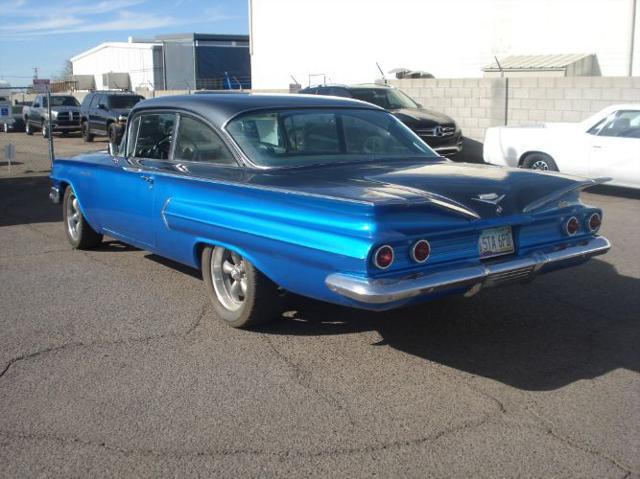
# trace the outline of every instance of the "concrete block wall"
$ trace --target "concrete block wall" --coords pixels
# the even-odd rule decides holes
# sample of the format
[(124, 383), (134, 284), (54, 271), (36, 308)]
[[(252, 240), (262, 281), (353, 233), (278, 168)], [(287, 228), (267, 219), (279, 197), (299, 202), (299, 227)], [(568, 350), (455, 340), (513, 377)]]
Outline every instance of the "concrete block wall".
[(640, 77), (524, 77), (516, 78), (476, 79), (419, 79), (391, 80), (392, 85), (400, 88), (424, 106), (446, 113), (456, 120), (467, 138), (482, 142), (487, 127), (506, 124), (511, 125), (533, 124), (544, 122), (571, 122), (580, 121), (609, 105), (623, 103), (640, 103)]
[(508, 88), (508, 125), (528, 124), (544, 122), (578, 122), (612, 104), (629, 103), (640, 103), (640, 77), (558, 77), (554, 78), (510, 78)]
[(411, 97), (425, 107), (445, 113), (453, 118), (462, 129), (465, 136), (477, 140), (482, 140), (486, 128), (504, 123), (504, 111), (505, 85), (503, 79), (483, 78), (475, 79), (415, 79), (391, 80), (391, 84), (401, 89)]

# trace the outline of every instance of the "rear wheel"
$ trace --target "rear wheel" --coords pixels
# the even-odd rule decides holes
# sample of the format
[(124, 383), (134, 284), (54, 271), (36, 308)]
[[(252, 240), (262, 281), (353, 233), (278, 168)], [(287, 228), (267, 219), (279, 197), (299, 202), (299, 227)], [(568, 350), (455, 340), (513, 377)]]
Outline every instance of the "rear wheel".
[(249, 328), (276, 319), (281, 312), (281, 296), (278, 286), (259, 271), (246, 259), (234, 252), (222, 247), (212, 247), (206, 246), (202, 254), (202, 264), (203, 278), (212, 302), (215, 314), (227, 324), (236, 328)]
[(83, 139), (86, 142), (92, 142), (94, 138), (94, 136), (90, 133), (89, 126), (87, 121), (82, 121), (81, 126), (81, 131)]
[(522, 164), (524, 168), (547, 171), (558, 171), (558, 168), (554, 160), (549, 156), (545, 154), (541, 153), (535, 153), (527, 156), (524, 160)]
[(80, 210), (78, 202), (74, 192), (70, 185), (65, 191), (63, 203), (63, 218), (65, 226), (65, 232), (70, 243), (74, 249), (89, 249), (98, 245), (102, 240), (103, 236), (92, 229), (82, 214)]

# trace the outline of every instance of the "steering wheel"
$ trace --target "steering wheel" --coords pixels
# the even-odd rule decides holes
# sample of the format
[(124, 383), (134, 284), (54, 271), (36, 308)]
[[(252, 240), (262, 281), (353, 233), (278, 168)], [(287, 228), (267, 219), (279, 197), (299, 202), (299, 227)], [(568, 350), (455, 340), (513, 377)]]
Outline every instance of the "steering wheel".
[(148, 150), (148, 154), (150, 158), (164, 159), (168, 159), (172, 137), (171, 133), (164, 136), (157, 142)]
[(179, 154), (180, 156), (175, 159), (180, 159), (188, 161), (200, 161), (200, 150), (195, 142), (187, 138), (180, 138), (180, 150)]

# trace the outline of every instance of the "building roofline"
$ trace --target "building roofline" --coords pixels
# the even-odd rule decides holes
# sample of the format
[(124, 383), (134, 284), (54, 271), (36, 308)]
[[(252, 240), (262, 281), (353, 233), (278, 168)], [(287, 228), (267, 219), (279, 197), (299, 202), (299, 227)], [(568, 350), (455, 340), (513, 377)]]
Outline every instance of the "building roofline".
[(70, 58), (70, 61), (73, 62), (81, 59), (87, 56), (103, 49), (111, 47), (114, 48), (151, 48), (157, 45), (161, 45), (160, 42), (153, 43), (141, 42), (104, 42), (90, 49), (80, 53)]

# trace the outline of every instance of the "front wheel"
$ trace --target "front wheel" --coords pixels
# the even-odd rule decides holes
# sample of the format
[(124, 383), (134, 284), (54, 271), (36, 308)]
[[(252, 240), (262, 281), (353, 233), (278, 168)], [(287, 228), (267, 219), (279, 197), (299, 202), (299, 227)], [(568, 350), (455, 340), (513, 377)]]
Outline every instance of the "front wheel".
[(42, 122), (41, 133), (43, 138), (49, 138), (50, 134), (49, 125), (47, 124), (48, 123), (44, 121)]
[(539, 153), (527, 155), (522, 164), (523, 168), (546, 171), (558, 171), (558, 168), (554, 160), (549, 156), (545, 154)]
[(92, 142), (94, 138), (94, 135), (90, 133), (89, 125), (87, 121), (83, 121), (81, 124), (81, 134), (85, 142)]
[(258, 325), (274, 319), (281, 313), (281, 296), (278, 286), (259, 271), (246, 259), (234, 252), (222, 247), (212, 247), (206, 246), (203, 251), (201, 260), (204, 281), (212, 302), (215, 314), (227, 324), (235, 328), (246, 328)]
[(33, 131), (30, 123), (29, 120), (25, 119), (25, 133), (30, 136), (33, 135)]
[(95, 231), (88, 223), (82, 214), (74, 191), (71, 186), (68, 186), (65, 191), (63, 203), (63, 217), (67, 238), (74, 249), (89, 249), (98, 245), (102, 241), (103, 236)]
[(108, 137), (110, 142), (116, 146), (118, 145), (119, 141), (119, 137), (120, 135), (118, 126), (114, 123), (110, 123), (108, 127)]

